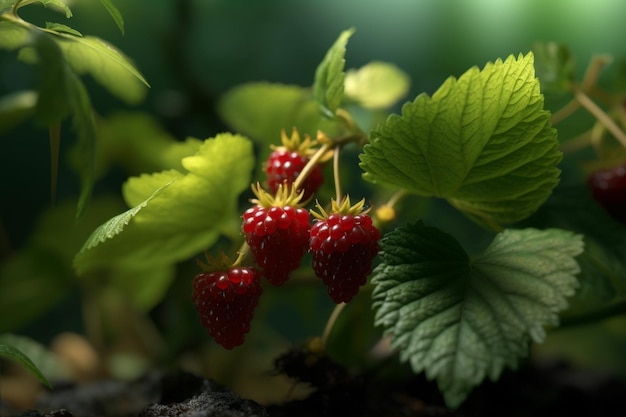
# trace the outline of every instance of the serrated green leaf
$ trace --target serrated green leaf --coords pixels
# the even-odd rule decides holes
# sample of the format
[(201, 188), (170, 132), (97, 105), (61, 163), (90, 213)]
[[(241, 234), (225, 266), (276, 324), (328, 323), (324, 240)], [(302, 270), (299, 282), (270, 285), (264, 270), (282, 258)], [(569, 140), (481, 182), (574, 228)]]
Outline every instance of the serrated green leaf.
[(556, 131), (550, 125), (550, 113), (543, 109), (543, 96), (540, 92), (538, 80), (534, 77), (533, 56), (529, 54), (487, 64), (483, 70), (472, 68), (458, 79), (450, 78), (430, 97), (422, 93), (413, 102), (404, 104), (401, 115), (392, 115), (372, 132), (370, 144), (365, 146), (361, 159), (365, 180), (402, 189), (421, 195), (444, 198), (474, 220), (498, 228), (498, 223), (513, 223), (530, 215), (546, 200), (559, 180), (560, 170), (556, 167), (562, 156), (559, 150)]
[(230, 125), (233, 130), (246, 135), (258, 141), (261, 145), (261, 160), (269, 154), (270, 144), (280, 144), (280, 133), (283, 128), (289, 135), (293, 127), (297, 127), (301, 135), (307, 134), (315, 139), (317, 130), (321, 130), (330, 135), (337, 129), (337, 124), (326, 119), (321, 116), (309, 89), (298, 86), (260, 82), (245, 84), (235, 87), (222, 96), (218, 104), (218, 110), (222, 118)]
[(0, 47), (9, 50), (14, 50), (24, 46), (30, 42), (32, 32), (23, 26), (11, 21), (0, 21)]
[(355, 31), (353, 28), (342, 32), (334, 43), (327, 52), (324, 58), (316, 70), (313, 87), (313, 95), (324, 115), (329, 118), (333, 118), (342, 101), (344, 92), (344, 81), (345, 75), (344, 71), (346, 46), (349, 39)]
[(582, 237), (559, 229), (541, 231), (536, 229), (509, 230), (499, 233), (481, 256), (471, 261), (463, 249), (452, 236), (418, 222), (394, 230), (381, 240), (382, 262), (374, 271), (373, 307), (376, 311), (376, 322), (392, 339), (391, 348), (399, 348), (401, 360), (410, 362), (415, 373), (425, 371), (428, 379), (436, 379), (449, 407), (458, 407), (473, 388), (487, 377), (495, 381), (505, 367), (515, 368), (519, 358), (527, 355), (529, 341), (541, 342), (545, 336), (544, 326), (558, 325), (558, 312), (567, 307), (566, 298), (573, 294), (577, 285), (576, 275), (580, 270), (574, 257), (583, 251)]
[(118, 27), (121, 33), (124, 34), (124, 20), (121, 13), (117, 8), (112, 2), (111, 0), (100, 0), (103, 5), (109, 13)]
[(585, 251), (578, 259), (581, 269), (579, 276), (580, 288), (571, 300), (571, 307), (562, 314), (563, 320), (574, 322), (587, 316), (593, 317), (598, 312), (611, 309), (616, 305), (626, 301), (626, 226), (614, 220), (597, 204), (588, 188), (583, 185), (580, 186), (558, 187), (548, 201), (532, 216), (523, 223), (527, 226), (545, 228), (560, 228), (583, 234), (585, 241)]
[(346, 73), (345, 80), (345, 96), (350, 99), (356, 102), (365, 108), (372, 109), (384, 109), (393, 105), (407, 94), (410, 86), (410, 80), (407, 74), (394, 65), (389, 63), (384, 62), (374, 61), (356, 70), (350, 70)]
[[(170, 265), (193, 256), (210, 246), (237, 212), (237, 199), (240, 193), (249, 187), (254, 158), (251, 142), (240, 135), (220, 134), (214, 138), (206, 140), (195, 155), (183, 159), (182, 164), (188, 172), (171, 183), (137, 212), (119, 219), (126, 223), (122, 230), (117, 226), (101, 226), (105, 229), (95, 232), (75, 259), (74, 265), (81, 274), (88, 270), (114, 267), (135, 270), (148, 265)], [(173, 174), (155, 174), (155, 176), (145, 176), (130, 180), (125, 186), (127, 197), (132, 201), (158, 184), (156, 177), (164, 179)], [(106, 233), (107, 229), (117, 233)]]
[(148, 203), (166, 188), (172, 184), (175, 180), (171, 180), (161, 185), (153, 191), (149, 197), (140, 203), (123, 213), (114, 217), (96, 229), (88, 239), (80, 252), (81, 253), (94, 248), (100, 244), (120, 234), (129, 223), (142, 209), (146, 207)]
[(62, 33), (64, 33), (76, 36), (82, 37), (84, 35), (78, 31), (66, 25), (65, 25), (58, 23), (50, 22), (46, 22), (46, 29), (57, 32)]
[(38, 98), (38, 94), (34, 91), (30, 90), (24, 90), (8, 94), (0, 98), (0, 133), (22, 122), (34, 113)]
[(540, 43), (535, 43), (532, 49), (535, 57), (535, 66), (538, 78), (540, 79), (542, 88), (545, 92), (558, 93), (564, 93), (569, 91), (575, 78), (575, 62), (570, 50), (565, 45), (554, 42), (542, 42)]
[(135, 104), (139, 102), (145, 97), (146, 89), (149, 85), (142, 75), (134, 66), (128, 58), (110, 44), (96, 37), (87, 36), (79, 37), (63, 33), (58, 33), (55, 39), (63, 52), (67, 61), (74, 71), (79, 74), (89, 74), (113, 94), (131, 104)]
[(24, 354), (19, 350), (12, 346), (4, 344), (0, 344), (0, 356), (15, 361), (26, 368), (42, 382), (46, 386), (51, 389), (52, 387), (46, 378), (32, 361)]

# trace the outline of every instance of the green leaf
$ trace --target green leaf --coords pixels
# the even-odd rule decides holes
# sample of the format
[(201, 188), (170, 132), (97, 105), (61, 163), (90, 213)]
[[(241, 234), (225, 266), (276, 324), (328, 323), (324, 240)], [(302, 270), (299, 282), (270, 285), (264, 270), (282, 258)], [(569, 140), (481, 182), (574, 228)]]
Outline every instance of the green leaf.
[(569, 49), (565, 45), (554, 42), (541, 42), (534, 45), (532, 49), (535, 57), (535, 66), (538, 78), (540, 79), (542, 88), (545, 92), (558, 93), (564, 93), (569, 91), (575, 79), (575, 60)]
[(77, 218), (81, 217), (90, 199), (95, 181), (95, 160), (97, 141), (97, 136), (94, 117), (90, 99), (85, 87), (79, 78), (72, 71), (67, 71), (68, 95), (69, 103), (72, 111), (73, 127), (78, 137), (77, 148), (80, 155), (80, 159), (78, 169), (81, 182), (81, 189), (77, 209)]
[[(41, 374), (46, 375), (48, 379), (66, 380), (69, 376), (67, 368), (52, 351), (45, 346), (31, 338), (10, 333), (0, 334), (0, 344), (11, 347), (19, 351), (29, 359), (34, 364)], [(42, 380), (37, 373), (33, 373), (49, 388), (52, 388), (46, 380)]]
[(404, 189), (419, 195), (444, 198), (475, 221), (499, 229), (498, 223), (513, 223), (530, 215), (546, 200), (559, 180), (560, 171), (557, 166), (562, 156), (558, 148), (557, 133), (550, 125), (550, 113), (543, 109), (544, 101), (534, 74), (533, 54), (486, 64), (483, 70), (472, 68), (458, 79), (450, 78), (430, 97), (422, 93), (414, 101), (403, 106), (401, 115), (392, 115), (372, 132), (369, 145), (365, 146), (361, 159), (361, 168), (365, 171), (364, 178), (371, 182)]
[(60, 33), (64, 33), (76, 36), (82, 37), (84, 35), (78, 31), (66, 25), (60, 24), (61, 23), (46, 22), (46, 29)]
[(333, 118), (343, 99), (345, 74), (344, 71), (346, 46), (349, 39), (354, 32), (354, 28), (342, 32), (338, 38), (328, 51), (320, 64), (316, 69), (313, 87), (313, 94), (323, 114), (329, 118)]
[(5, 12), (11, 9), (18, 1), (19, 0), (0, 0), (0, 14)]
[(129, 223), (142, 209), (146, 207), (148, 203), (166, 188), (172, 184), (175, 180), (171, 180), (164, 184), (160, 185), (157, 189), (153, 191), (149, 197), (134, 207), (121, 214), (114, 217), (96, 229), (88, 239), (80, 252), (84, 252), (91, 249), (121, 233), (123, 230)]
[(73, 15), (68, 5), (62, 0), (28, 0), (21, 2), (19, 8), (20, 8), (30, 4), (36, 3), (40, 3), (46, 7), (51, 6), (51, 8), (60, 10), (60, 11), (65, 13), (66, 18), (71, 18)]
[(350, 99), (356, 102), (365, 108), (372, 109), (384, 109), (393, 105), (408, 93), (410, 82), (408, 75), (393, 64), (375, 61), (368, 64), (357, 70), (350, 70), (346, 73), (345, 82), (345, 96)]
[(107, 10), (111, 16), (118, 27), (121, 33), (124, 34), (124, 20), (121, 13), (117, 8), (112, 2), (111, 0), (101, 0), (101, 2)]
[(114, 267), (135, 270), (148, 266), (169, 265), (190, 258), (210, 246), (237, 213), (238, 195), (249, 187), (254, 160), (251, 142), (240, 135), (220, 134), (214, 138), (206, 140), (196, 155), (184, 158), (182, 163), (187, 172), (179, 175), (171, 172), (133, 178), (124, 185), (125, 195), (131, 203), (164, 185), (162, 181), (173, 181), (141, 206), (137, 206), (119, 217), (108, 222), (96, 231), (75, 258), (74, 264), (81, 275), (89, 270)]
[(55, 39), (62, 50), (68, 63), (77, 74), (91, 74), (96, 80), (113, 94), (131, 104), (136, 104), (145, 98), (146, 89), (149, 85), (140, 72), (136, 69), (128, 58), (110, 44), (96, 37), (87, 36), (79, 37), (64, 33), (58, 33)]
[(11, 128), (25, 120), (34, 113), (37, 101), (38, 101), (38, 95), (35, 91), (29, 90), (23, 90), (8, 94), (0, 98), (0, 133)]
[(373, 307), (376, 311), (375, 321), (392, 339), (391, 349), (399, 348), (401, 360), (410, 362), (415, 373), (424, 371), (429, 379), (436, 379), (448, 406), (455, 408), (461, 404), (472, 389), (486, 378), (497, 379), (505, 367), (515, 368), (519, 358), (527, 355), (529, 341), (541, 342), (545, 335), (544, 326), (557, 326), (558, 312), (567, 307), (566, 297), (572, 296), (578, 283), (575, 276), (580, 270), (574, 257), (583, 251), (582, 237), (557, 229), (541, 231), (536, 229), (508, 230), (498, 234), (482, 255), (471, 261), (463, 249), (452, 236), (418, 222), (394, 230), (381, 240), (382, 262), (374, 271)]
[(0, 356), (14, 361), (18, 363), (26, 368), (42, 382), (48, 388), (52, 389), (51, 385), (46, 378), (33, 362), (24, 354), (19, 350), (12, 346), (4, 344), (0, 344)]
[(626, 301), (626, 234), (626, 226), (614, 220), (599, 206), (586, 186), (578, 186), (558, 187), (548, 201), (532, 216), (522, 223), (527, 226), (545, 228), (560, 228), (583, 234), (585, 241), (585, 251), (579, 258), (581, 272), (579, 276), (580, 288), (571, 300), (571, 306), (562, 316), (564, 321), (573, 322), (583, 320), (588, 316), (592, 318)]
[(337, 124), (322, 117), (319, 112), (316, 102), (312, 97), (309, 89), (297, 86), (260, 82), (241, 85), (230, 90), (219, 100), (218, 109), (221, 117), (236, 131), (257, 140), (263, 145), (260, 159), (264, 159), (269, 152), (269, 144), (280, 144), (280, 132), (284, 129), (289, 135), (293, 127), (297, 127), (301, 135), (307, 134), (315, 139), (317, 130), (321, 130), (330, 135), (337, 129)]
[(10, 50), (14, 50), (22, 47), (29, 43), (31, 38), (31, 31), (23, 26), (11, 21), (0, 21), (0, 48)]
[[(36, 109), (36, 116), (38, 121), (46, 126), (59, 123), (70, 113), (70, 104), (68, 100), (69, 90), (69, 78), (71, 74), (66, 64), (61, 51), (57, 44), (46, 33), (38, 33), (34, 38), (33, 46), (34, 58), (34, 62), (37, 66), (38, 82), (38, 99)], [(21, 57), (29, 61), (31, 58), (23, 54), (31, 50), (22, 50)]]

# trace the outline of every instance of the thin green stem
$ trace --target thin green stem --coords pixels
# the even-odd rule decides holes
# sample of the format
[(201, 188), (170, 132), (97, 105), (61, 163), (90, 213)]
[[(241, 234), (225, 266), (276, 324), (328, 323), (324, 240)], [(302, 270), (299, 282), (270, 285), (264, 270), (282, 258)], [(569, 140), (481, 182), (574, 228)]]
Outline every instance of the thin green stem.
[(339, 204), (343, 196), (341, 187), (340, 176), (340, 172), (339, 165), (341, 146), (336, 146), (334, 150), (333, 161), (333, 167), (334, 183), (336, 196), (336, 200)]
[(602, 124), (606, 127), (609, 132), (626, 148), (626, 135), (610, 116), (592, 100), (580, 89), (576, 88), (574, 90), (574, 98), (588, 111)]
[(325, 144), (320, 147), (307, 163), (296, 179), (293, 183), (292, 187), (297, 190), (300, 189), (304, 181), (308, 176), (318, 162), (324, 155), (327, 151), (331, 149), (334, 144)]
[(326, 346), (327, 341), (330, 334), (335, 324), (337, 319), (347, 304), (345, 303), (341, 303), (336, 305), (329, 318), (326, 324), (322, 337), (322, 342), (323, 346)]

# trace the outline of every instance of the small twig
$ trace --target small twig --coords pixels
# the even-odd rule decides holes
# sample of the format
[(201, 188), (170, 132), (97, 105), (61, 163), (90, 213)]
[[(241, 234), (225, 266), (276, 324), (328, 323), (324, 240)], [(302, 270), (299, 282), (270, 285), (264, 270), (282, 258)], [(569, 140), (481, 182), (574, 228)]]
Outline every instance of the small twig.
[(576, 100), (588, 111), (603, 125), (604, 125), (611, 134), (626, 148), (626, 135), (610, 116), (592, 100), (579, 88), (575, 88), (573, 92)]
[(307, 163), (294, 182), (293, 181), (292, 187), (297, 190), (301, 188), (303, 183), (318, 162), (324, 155), (334, 145), (325, 143), (320, 147), (310, 159)]

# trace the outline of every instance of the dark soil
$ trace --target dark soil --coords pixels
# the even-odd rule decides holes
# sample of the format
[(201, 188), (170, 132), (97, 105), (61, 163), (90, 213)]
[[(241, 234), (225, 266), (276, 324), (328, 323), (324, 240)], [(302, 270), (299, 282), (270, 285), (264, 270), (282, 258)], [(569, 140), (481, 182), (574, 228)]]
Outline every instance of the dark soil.
[(310, 353), (294, 349), (276, 360), (276, 370), (315, 388), (307, 398), (263, 407), (253, 401), (241, 398), (229, 390), (210, 381), (188, 373), (180, 372), (168, 373), (154, 372), (134, 382), (104, 381), (89, 385), (57, 387), (41, 397), (38, 409), (14, 414), (20, 417), (147, 417), (167, 416), (188, 417), (329, 417), (337, 416), (382, 417), (428, 417), (432, 416), (467, 417), (487, 417), (600, 416), (607, 417), (623, 415), (626, 402), (626, 381), (587, 370), (579, 370), (560, 362), (542, 363), (529, 362), (518, 370), (505, 372), (497, 382), (486, 382), (477, 388), (457, 411), (447, 409), (434, 383), (408, 372), (382, 376), (380, 370), (354, 374), (325, 356), (311, 357)]

